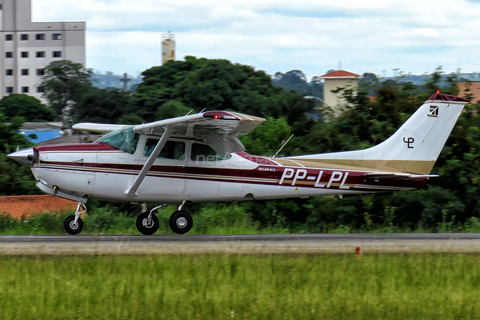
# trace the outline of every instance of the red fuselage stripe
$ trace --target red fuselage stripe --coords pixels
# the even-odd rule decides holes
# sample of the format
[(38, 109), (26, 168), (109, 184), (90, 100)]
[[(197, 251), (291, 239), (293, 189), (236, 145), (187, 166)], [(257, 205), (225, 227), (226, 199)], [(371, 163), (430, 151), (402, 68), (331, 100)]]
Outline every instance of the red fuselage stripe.
[[(327, 185), (331, 180), (331, 184), (327, 187), (332, 189), (339, 188), (341, 182), (351, 190), (362, 190), (364, 189), (382, 191), (388, 191), (388, 189), (402, 188), (419, 188), (423, 186), (427, 179), (423, 178), (414, 180), (381, 180), (381, 183), (368, 179), (363, 175), (367, 172), (348, 172), (347, 170), (339, 170), (303, 169), (302, 175), (298, 175), (295, 180), (295, 173), (290, 176), (285, 176), (284, 171), (288, 169), (293, 171), (299, 168), (278, 167), (259, 167), (253, 170), (199, 167), (185, 166), (152, 166), (149, 172), (148, 176), (159, 176), (163, 177), (227, 182), (272, 185), (280, 185), (280, 180), (282, 186), (319, 188), (320, 185)], [(144, 165), (124, 164), (53, 162), (42, 162), (34, 166), (47, 169), (82, 171), (107, 173), (114, 174), (124, 174), (137, 175)], [(347, 171), (348, 175), (344, 180), (339, 178), (340, 175), (346, 176)], [(321, 175), (320, 179), (317, 178)]]

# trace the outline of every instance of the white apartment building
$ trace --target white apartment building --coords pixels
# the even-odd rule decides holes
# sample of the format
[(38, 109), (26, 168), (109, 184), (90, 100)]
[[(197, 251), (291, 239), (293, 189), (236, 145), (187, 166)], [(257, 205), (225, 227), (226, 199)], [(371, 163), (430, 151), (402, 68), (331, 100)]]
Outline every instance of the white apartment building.
[[(43, 87), (39, 86), (45, 68), (50, 62), (58, 60), (69, 60), (85, 65), (85, 22), (31, 22), (31, 0), (0, 0), (0, 98), (11, 93), (22, 93), (30, 95), (42, 100)], [(39, 0), (38, 6), (42, 4)]]

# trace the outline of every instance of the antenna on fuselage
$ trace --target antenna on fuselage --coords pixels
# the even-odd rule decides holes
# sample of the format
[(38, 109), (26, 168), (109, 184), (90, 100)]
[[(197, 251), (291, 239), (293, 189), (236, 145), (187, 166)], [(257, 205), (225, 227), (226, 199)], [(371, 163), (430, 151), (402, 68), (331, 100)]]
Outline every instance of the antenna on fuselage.
[[(185, 116), (189, 115), (194, 109), (191, 109)], [(206, 108), (202, 109), (199, 113), (203, 113), (201, 112), (205, 111)]]
[(294, 135), (293, 133), (287, 140), (280, 148), (275, 154), (272, 158), (276, 158), (276, 157), (278, 154), (290, 140)]

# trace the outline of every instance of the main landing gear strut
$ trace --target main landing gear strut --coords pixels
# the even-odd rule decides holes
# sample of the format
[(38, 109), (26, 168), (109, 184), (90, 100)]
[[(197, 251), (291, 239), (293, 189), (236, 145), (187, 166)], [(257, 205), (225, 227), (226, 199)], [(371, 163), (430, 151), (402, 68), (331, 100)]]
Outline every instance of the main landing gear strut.
[[(182, 201), (181, 205), (178, 208), (170, 217), (169, 221), (169, 225), (172, 231), (178, 234), (184, 234), (191, 230), (193, 224), (193, 220), (191, 216), (188, 212), (181, 210), (186, 201)], [(154, 208), (149, 212), (145, 212), (140, 214), (137, 219), (136, 224), (137, 228), (139, 232), (145, 235), (151, 235), (155, 233), (158, 229), (159, 225), (159, 221), (157, 217), (153, 212), (167, 205), (163, 204)]]

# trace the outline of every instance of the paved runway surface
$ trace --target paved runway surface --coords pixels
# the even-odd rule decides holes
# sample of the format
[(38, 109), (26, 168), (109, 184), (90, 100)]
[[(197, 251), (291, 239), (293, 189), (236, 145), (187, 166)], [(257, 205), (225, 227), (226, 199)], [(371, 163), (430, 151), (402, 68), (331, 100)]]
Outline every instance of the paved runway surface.
[(7, 255), (50, 255), (115, 254), (194, 254), (217, 253), (244, 254), (299, 253), (353, 253), (356, 247), (361, 247), (363, 254), (378, 253), (425, 252), (480, 252), (480, 234), (471, 233), (453, 234), (430, 234), (286, 234), (264, 235), (155, 235), (151, 236), (133, 235), (79, 235), (75, 236), (65, 235), (43, 236), (0, 236), (0, 254)]
[(25, 236), (21, 235), (0, 236), (0, 243), (9, 242), (53, 242), (57, 243), (68, 242), (180, 242), (188, 242), (235, 241), (281, 241), (296, 242), (315, 241), (319, 242), (342, 241), (388, 241), (411, 240), (421, 241), (424, 240), (480, 240), (480, 233), (392, 233), (388, 234), (266, 234), (244, 235), (156, 235), (149, 236), (137, 235), (49, 235), (45, 236), (41, 235), (29, 235)]

